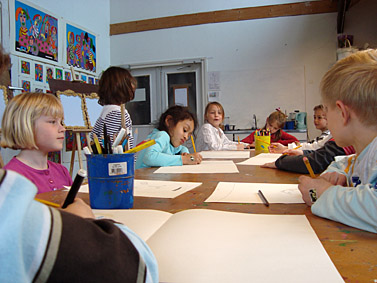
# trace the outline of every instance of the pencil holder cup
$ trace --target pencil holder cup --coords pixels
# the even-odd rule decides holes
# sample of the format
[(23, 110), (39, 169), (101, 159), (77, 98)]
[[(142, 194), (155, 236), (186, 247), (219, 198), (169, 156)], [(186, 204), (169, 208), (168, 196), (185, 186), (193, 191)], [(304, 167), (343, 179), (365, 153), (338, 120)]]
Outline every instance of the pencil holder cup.
[(86, 155), (87, 160), (88, 178), (90, 203), (91, 207), (97, 209), (125, 209), (133, 207), (134, 171), (134, 153), (128, 154), (90, 154)]
[(271, 138), (270, 135), (266, 136), (261, 136), (255, 135), (255, 151), (260, 153), (265, 152), (263, 153), (268, 153), (269, 151), (268, 146), (269, 148)]

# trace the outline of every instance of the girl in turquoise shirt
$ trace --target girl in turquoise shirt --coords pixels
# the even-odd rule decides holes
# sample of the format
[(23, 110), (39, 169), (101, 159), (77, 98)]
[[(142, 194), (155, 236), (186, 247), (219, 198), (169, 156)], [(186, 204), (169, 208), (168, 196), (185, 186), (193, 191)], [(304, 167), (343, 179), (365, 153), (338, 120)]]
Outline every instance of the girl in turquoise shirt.
[(154, 139), (156, 143), (145, 150), (141, 151), (137, 159), (136, 165), (136, 169), (150, 167), (173, 166), (179, 166), (187, 164), (197, 164), (201, 163), (202, 158), (199, 153), (190, 154), (188, 149), (183, 145), (190, 137), (197, 126), (197, 120), (194, 114), (193, 114), (187, 109), (189, 108), (176, 105), (169, 108), (161, 115), (158, 125), (146, 139)]

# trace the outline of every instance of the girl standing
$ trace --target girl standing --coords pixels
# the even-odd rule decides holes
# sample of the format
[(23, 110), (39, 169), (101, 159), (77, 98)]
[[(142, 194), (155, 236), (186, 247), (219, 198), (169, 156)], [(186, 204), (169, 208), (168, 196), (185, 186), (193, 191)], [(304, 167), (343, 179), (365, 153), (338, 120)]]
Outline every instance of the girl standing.
[(171, 107), (161, 115), (158, 125), (147, 138), (150, 139), (154, 139), (156, 143), (145, 150), (141, 151), (136, 162), (136, 169), (148, 167), (175, 166), (179, 166), (187, 164), (200, 164), (203, 157), (198, 153), (189, 154), (189, 150), (183, 145), (188, 139), (194, 131), (197, 125), (197, 120), (194, 114), (189, 111), (188, 108), (176, 105)]
[(72, 184), (72, 180), (67, 169), (60, 164), (55, 163), (48, 160), (48, 152), (61, 151), (63, 144), (66, 130), (62, 125), (62, 120), (64, 116), (63, 108), (58, 98), (51, 94), (39, 93), (23, 93), (14, 97), (8, 104), (4, 112), (2, 123), (2, 131), (1, 146), (7, 148), (18, 149), (22, 150), (19, 154), (11, 159), (4, 169), (15, 171), (24, 176), (35, 184), (38, 189), (38, 193), (59, 189)]
[[(133, 99), (137, 83), (136, 79), (132, 76), (128, 70), (120, 67), (109, 67), (102, 75), (99, 84), (99, 98), (98, 103), (103, 106), (102, 112), (96, 122), (91, 133), (91, 138), (93, 138), (93, 134), (96, 134), (99, 139), (103, 134), (104, 123), (105, 125), (106, 123), (107, 133), (110, 137), (112, 143), (113, 141), (113, 137), (118, 134), (122, 127), (121, 105), (126, 103)], [(124, 117), (125, 121), (126, 132), (130, 135), (128, 141), (128, 148), (130, 149), (134, 147), (134, 139), (132, 133), (132, 120), (127, 110), (125, 109)]]

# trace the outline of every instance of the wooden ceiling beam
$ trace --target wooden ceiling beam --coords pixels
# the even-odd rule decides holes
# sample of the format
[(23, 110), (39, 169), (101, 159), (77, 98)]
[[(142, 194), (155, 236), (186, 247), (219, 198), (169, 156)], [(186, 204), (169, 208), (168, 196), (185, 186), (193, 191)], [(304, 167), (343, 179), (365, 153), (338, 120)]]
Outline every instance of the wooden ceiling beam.
[(321, 0), (317, 1), (310, 1), (295, 3), (244, 8), (206, 12), (165, 17), (135, 21), (112, 24), (110, 24), (110, 35), (114, 35), (145, 31), (172, 28), (205, 24), (214, 23), (249, 20), (267, 18), (304, 15), (312, 14), (329, 13), (337, 12), (337, 0)]

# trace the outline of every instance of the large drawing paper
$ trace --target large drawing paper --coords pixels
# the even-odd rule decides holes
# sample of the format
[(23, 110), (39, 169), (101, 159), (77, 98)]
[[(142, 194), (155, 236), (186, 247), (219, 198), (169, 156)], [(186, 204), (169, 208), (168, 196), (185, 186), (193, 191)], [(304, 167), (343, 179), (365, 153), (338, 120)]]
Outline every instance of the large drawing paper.
[[(170, 216), (165, 212), (146, 210), (130, 210), (104, 211), (113, 215), (115, 219), (127, 225), (144, 239), (152, 250), (158, 262), (160, 282), (282, 282), (331, 283), (344, 282), (336, 269), (304, 215), (262, 215), (197, 209), (182, 211)], [(159, 230), (153, 232), (151, 226)], [(102, 214), (95, 211), (97, 216)], [(156, 218), (152, 217), (156, 213)]]
[(154, 180), (134, 180), (134, 196), (149, 197), (170, 198), (174, 198), (180, 195), (201, 185), (203, 183), (187, 182), (164, 181)]
[(250, 156), (250, 151), (202, 151), (200, 153), (204, 159), (226, 159), (245, 158), (249, 158)]
[[(169, 198), (174, 198), (180, 195), (201, 185), (203, 183), (193, 182), (181, 182), (171, 181), (149, 180), (138, 180), (134, 179), (134, 196), (148, 197)], [(88, 184), (86, 184), (81, 186), (79, 192), (84, 193), (89, 193), (89, 188)], [(69, 189), (71, 187), (67, 186), (65, 187)]]
[(162, 167), (153, 172), (156, 173), (193, 173), (197, 174), (204, 173), (239, 173), (236, 165), (231, 161), (202, 161), (200, 164), (194, 165), (170, 166)]
[(237, 163), (239, 165), (262, 165), (266, 163), (273, 162), (275, 162), (281, 155), (282, 154), (266, 153), (262, 153), (255, 156), (247, 160)]
[(215, 190), (205, 202), (249, 203), (263, 203), (258, 194), (258, 190), (261, 190), (264, 196), (265, 196), (269, 203), (304, 203), (302, 196), (298, 188), (298, 184), (283, 184), (261, 183), (241, 183), (223, 182), (219, 182)]

